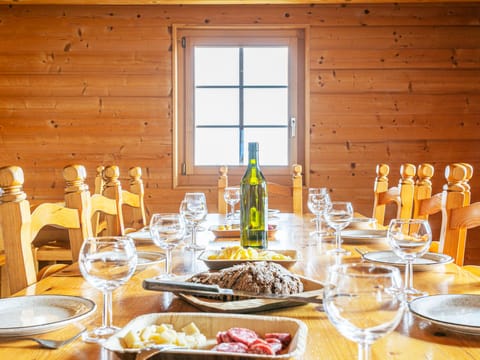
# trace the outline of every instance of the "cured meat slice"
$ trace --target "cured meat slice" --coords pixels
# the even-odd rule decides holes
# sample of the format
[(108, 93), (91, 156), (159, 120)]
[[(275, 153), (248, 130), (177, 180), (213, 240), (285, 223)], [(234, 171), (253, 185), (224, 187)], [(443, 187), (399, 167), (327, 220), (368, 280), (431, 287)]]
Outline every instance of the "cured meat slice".
[(233, 340), (233, 341), (242, 343), (248, 346), (253, 343), (257, 338), (258, 340), (258, 335), (253, 331), (249, 329), (243, 328), (230, 328), (227, 332), (229, 337)]
[(268, 341), (269, 338), (274, 338), (280, 340), (284, 347), (288, 346), (292, 339), (291, 334), (289, 333), (280, 333), (276, 332), (278, 333), (266, 333), (265, 335), (265, 339)]
[(245, 344), (237, 342), (225, 342), (223, 343), (218, 344), (211, 350), (222, 352), (245, 353), (246, 353), (248, 349), (248, 348)]
[(275, 353), (275, 354), (279, 352), (284, 348), (280, 340), (275, 338), (268, 338), (264, 341), (266, 341)]
[(248, 352), (251, 353), (269, 355), (275, 355), (275, 352), (272, 348), (268, 343), (258, 342), (257, 342), (248, 347)]

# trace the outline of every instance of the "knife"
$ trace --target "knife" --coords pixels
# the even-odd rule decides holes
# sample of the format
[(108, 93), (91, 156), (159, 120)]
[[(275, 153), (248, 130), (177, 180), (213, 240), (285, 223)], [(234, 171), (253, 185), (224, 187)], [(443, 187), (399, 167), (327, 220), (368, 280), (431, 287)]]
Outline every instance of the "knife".
[(165, 291), (190, 294), (204, 296), (223, 296), (223, 295), (265, 299), (296, 302), (303, 303), (312, 303), (323, 304), (323, 299), (318, 297), (323, 294), (323, 289), (316, 290), (305, 293), (306, 297), (299, 294), (289, 295), (272, 294), (260, 293), (222, 288), (217, 285), (212, 285), (179, 281), (152, 279), (145, 279), (143, 282), (143, 288), (147, 290), (160, 291)]

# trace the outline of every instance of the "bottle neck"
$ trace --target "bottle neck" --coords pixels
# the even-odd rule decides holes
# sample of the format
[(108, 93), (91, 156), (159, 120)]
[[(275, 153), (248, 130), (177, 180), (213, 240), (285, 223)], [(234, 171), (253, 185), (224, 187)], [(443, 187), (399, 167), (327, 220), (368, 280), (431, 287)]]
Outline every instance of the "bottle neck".
[(249, 164), (248, 162), (249, 167), (258, 167), (258, 145), (256, 144), (249, 144)]

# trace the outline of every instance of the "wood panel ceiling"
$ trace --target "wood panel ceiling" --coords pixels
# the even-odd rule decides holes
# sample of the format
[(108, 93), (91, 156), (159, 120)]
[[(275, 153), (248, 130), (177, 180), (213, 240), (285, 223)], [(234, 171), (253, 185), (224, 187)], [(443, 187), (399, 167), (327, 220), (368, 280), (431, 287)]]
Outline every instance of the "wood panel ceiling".
[(247, 5), (253, 5), (304, 4), (377, 4), (400, 3), (465, 3), (479, 3), (480, 0), (390, 0), (269, 0), (180, 0), (0, 0), (0, 4), (29, 5), (236, 5), (240, 4)]

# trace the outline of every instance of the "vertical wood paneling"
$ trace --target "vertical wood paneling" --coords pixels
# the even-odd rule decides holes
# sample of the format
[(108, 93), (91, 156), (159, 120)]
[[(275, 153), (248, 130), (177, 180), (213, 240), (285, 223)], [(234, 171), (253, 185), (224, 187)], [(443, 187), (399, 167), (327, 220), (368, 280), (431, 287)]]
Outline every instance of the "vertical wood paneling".
[[(185, 189), (172, 189), (172, 89), (171, 24), (286, 24), (307, 24), (311, 26), (309, 48), (311, 141), (309, 166), (311, 186), (329, 186), (335, 199), (352, 199), (356, 209), (366, 214), (371, 213), (374, 172), (376, 163), (385, 162), (391, 164), (392, 184), (398, 182), (398, 168), (402, 162), (430, 162), (435, 165), (434, 192), (442, 190), (444, 165), (458, 161), (473, 163), (476, 172), (480, 166), (480, 3), (440, 4), (209, 6), (0, 6), (0, 165), (17, 164), (24, 168), (26, 177), (25, 188), (32, 201), (60, 200), (63, 196), (62, 168), (69, 163), (81, 163), (87, 167), (91, 188), (96, 167), (101, 164), (119, 164), (124, 177), (129, 166), (143, 166), (148, 211), (176, 211)], [(480, 248), (472, 242), (468, 244), (467, 261), (480, 263)], [(472, 185), (473, 201), (480, 201), (480, 176), (474, 174)], [(216, 211), (216, 193), (213, 184), (211, 188), (205, 188), (211, 211)]]

